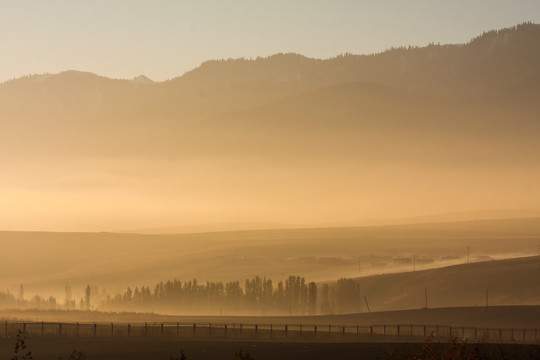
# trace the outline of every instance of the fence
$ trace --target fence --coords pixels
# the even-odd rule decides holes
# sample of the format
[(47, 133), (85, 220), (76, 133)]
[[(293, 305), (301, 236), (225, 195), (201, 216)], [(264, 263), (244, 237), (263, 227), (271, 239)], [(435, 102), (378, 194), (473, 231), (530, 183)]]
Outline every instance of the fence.
[(0, 333), (5, 337), (16, 336), (20, 330), (28, 337), (164, 337), (234, 339), (262, 339), (320, 341), (346, 341), (346, 342), (382, 340), (391, 341), (422, 339), (432, 336), (436, 339), (445, 340), (452, 337), (469, 341), (535, 343), (540, 343), (540, 329), (483, 328), (471, 327), (458, 327), (434, 325), (378, 325), (362, 326), (340, 325), (262, 324), (230, 323), (82, 323), (35, 322), (4, 322), (3, 329)]

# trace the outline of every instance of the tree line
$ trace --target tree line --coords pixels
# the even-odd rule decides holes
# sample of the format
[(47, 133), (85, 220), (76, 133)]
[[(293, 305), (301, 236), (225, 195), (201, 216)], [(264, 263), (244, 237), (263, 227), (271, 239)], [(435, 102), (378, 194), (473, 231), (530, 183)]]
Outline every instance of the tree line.
[(77, 302), (70, 287), (67, 283), (63, 305), (53, 297), (45, 298), (38, 295), (25, 300), (22, 284), (18, 295), (0, 291), (0, 306), (12, 308), (61, 309), (73, 310), (126, 311), (168, 313), (180, 314), (187, 313), (232, 315), (241, 313), (259, 315), (308, 315), (358, 312), (362, 310), (362, 303), (359, 286), (353, 279), (341, 278), (337, 282), (317, 284), (313, 281), (307, 282), (303, 276), (290, 275), (283, 281), (275, 283), (269, 278), (257, 276), (244, 281), (214, 282), (199, 282), (195, 279), (187, 281), (171, 280), (165, 282), (161, 281), (153, 286), (128, 287), (123, 291), (112, 295), (94, 286), (87, 285), (81, 298)]

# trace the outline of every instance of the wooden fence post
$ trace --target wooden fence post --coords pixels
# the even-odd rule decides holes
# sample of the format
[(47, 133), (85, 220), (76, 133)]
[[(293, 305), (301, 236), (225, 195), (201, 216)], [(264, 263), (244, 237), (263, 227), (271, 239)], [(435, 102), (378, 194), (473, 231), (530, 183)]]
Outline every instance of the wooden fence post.
[(145, 322), (144, 329), (144, 335), (146, 338), (148, 331), (148, 326), (147, 322)]
[(23, 334), (26, 334), (26, 322), (23, 321)]
[(318, 326), (314, 325), (314, 335), (316, 338), (317, 334), (317, 327)]
[(114, 325), (112, 321), (111, 323), (111, 337), (115, 336), (114, 335)]
[(345, 326), (342, 326), (342, 337), (345, 337)]
[(97, 325), (95, 322), (93, 325), (93, 329), (94, 337), (98, 336), (97, 335)]
[(400, 325), (397, 325), (397, 335), (400, 336)]
[(132, 325), (128, 324), (128, 331), (127, 334), (129, 338), (131, 335), (131, 326)]
[(44, 334), (44, 323), (42, 320), (41, 325), (41, 335), (43, 338)]
[(164, 332), (164, 325), (162, 322), (160, 325), (160, 334), (163, 338)]
[(196, 332), (196, 325), (194, 322), (193, 327), (193, 336), (195, 336)]
[(373, 336), (373, 326), (370, 326), (370, 336)]
[(289, 326), (285, 325), (285, 335), (287, 338), (288, 334), (288, 327)]
[(225, 324), (224, 327), (224, 336), (226, 339), (227, 335), (227, 324)]
[(5, 337), (9, 336), (8, 335), (8, 323), (9, 322), (5, 321), (5, 328), (4, 326), (5, 332), (4, 330), (5, 334)]
[(258, 326), (259, 325), (255, 324), (255, 336), (257, 336), (258, 332)]
[(383, 325), (383, 335), (386, 336), (386, 325)]
[(274, 325), (270, 324), (270, 337), (272, 337), (273, 333), (273, 326)]
[(209, 336), (211, 336), (212, 332), (212, 325), (213, 324), (209, 323)]
[(426, 335), (427, 328), (426, 330), (426, 325), (424, 325), (423, 328), (423, 335), (425, 339), (426, 337), (427, 333)]
[(240, 328), (240, 337), (242, 337), (242, 330), (243, 326), (240, 322), (239, 326)]
[(76, 336), (79, 337), (79, 322), (77, 322), (76, 325)]
[(177, 322), (177, 336), (179, 336), (180, 329), (179, 322)]
[(62, 324), (60, 321), (59, 326), (59, 336), (63, 335), (62, 334)]

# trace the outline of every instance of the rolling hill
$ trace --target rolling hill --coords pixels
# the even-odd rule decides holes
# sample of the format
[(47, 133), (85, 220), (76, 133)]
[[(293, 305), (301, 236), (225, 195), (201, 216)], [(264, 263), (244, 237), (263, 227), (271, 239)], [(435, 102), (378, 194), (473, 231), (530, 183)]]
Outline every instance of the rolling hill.
[[(475, 263), (490, 257), (496, 259), (536, 255), (540, 237), (540, 220), (535, 218), (385, 226), (248, 231), (161, 235), (88, 233), (0, 232), (4, 261), (0, 262), (1, 283), (15, 293), (19, 284), (23, 284), (28, 297), (36, 293), (43, 295), (52, 294), (63, 300), (65, 283), (71, 284), (75, 298), (82, 296), (85, 285), (90, 284), (113, 293), (125, 290), (127, 286), (153, 286), (156, 282), (177, 279), (184, 281), (196, 278), (201, 282), (243, 280), (258, 275), (273, 279), (276, 283), (292, 274), (304, 276), (307, 281), (332, 281), (341, 277), (356, 278), (361, 271), (360, 291), (367, 296), (373, 310), (416, 308), (424, 306), (424, 289), (428, 288), (430, 306), (438, 307), (458, 305), (468, 306), (483, 304), (485, 288), (490, 288), (493, 305), (529, 304), (538, 302), (536, 282), (538, 258), (533, 258)], [(416, 271), (397, 274), (388, 274), (413, 270), (412, 254), (417, 255)], [(445, 267), (454, 264), (462, 264), (467, 261), (467, 246), (472, 264), (453, 267)], [(432, 260), (421, 264), (420, 258)], [(42, 257), (44, 247), (49, 255)]]

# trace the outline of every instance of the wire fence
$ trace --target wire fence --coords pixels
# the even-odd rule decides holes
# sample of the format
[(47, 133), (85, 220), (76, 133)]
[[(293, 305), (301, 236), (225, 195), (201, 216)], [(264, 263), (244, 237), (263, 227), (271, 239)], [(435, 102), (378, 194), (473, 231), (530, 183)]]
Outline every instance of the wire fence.
[(460, 340), (508, 343), (515, 343), (540, 344), (540, 329), (532, 328), (521, 329), (501, 328), (457, 327), (453, 326), (401, 324), (395, 325), (361, 325), (355, 326), (345, 325), (259, 324), (234, 323), (79, 323), (45, 322), (4, 322), (1, 334), (5, 337), (12, 337), (21, 332), (28, 337), (165, 337), (233, 339), (260, 339), (321, 341), (369, 341), (375, 338), (379, 340), (421, 340), (431, 337), (435, 339), (448, 339), (454, 337)]

